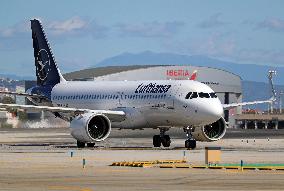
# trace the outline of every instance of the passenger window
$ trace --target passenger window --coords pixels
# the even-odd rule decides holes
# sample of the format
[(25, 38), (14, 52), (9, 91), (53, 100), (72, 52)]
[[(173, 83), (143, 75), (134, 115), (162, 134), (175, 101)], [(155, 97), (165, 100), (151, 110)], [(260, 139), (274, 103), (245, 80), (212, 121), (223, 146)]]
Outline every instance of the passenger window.
[(189, 99), (192, 93), (193, 92), (189, 92), (186, 96), (185, 99)]
[(198, 93), (200, 98), (210, 98), (210, 95), (208, 93), (200, 92)]
[(192, 92), (192, 94), (190, 98), (190, 99), (197, 98), (198, 98), (198, 96), (197, 92)]

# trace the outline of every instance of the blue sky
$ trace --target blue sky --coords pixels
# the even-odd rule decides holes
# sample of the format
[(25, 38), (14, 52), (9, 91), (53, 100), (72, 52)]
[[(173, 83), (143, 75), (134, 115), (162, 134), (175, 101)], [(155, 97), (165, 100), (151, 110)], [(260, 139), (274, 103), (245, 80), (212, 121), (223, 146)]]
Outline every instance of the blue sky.
[(29, 19), (34, 18), (40, 18), (42, 22), (59, 66), (64, 73), (92, 66), (106, 58), (126, 52), (137, 53), (148, 50), (155, 52), (167, 52), (190, 55), (203, 55), (215, 58), (237, 62), (276, 66), (284, 66), (284, 0), (269, 0), (265, 1), (257, 0), (238, 1), (218, 0), (198, 0), (194, 1), (188, 0), (106, 0), (102, 1), (90, 0), (75, 1), (69, 0), (62, 0), (58, 1), (52, 0), (47, 1), (35, 0), (24, 1), (20, 0), (2, 0), (0, 6), (0, 74), (15, 74), (21, 76), (30, 76), (34, 74), (34, 65), (30, 26)]

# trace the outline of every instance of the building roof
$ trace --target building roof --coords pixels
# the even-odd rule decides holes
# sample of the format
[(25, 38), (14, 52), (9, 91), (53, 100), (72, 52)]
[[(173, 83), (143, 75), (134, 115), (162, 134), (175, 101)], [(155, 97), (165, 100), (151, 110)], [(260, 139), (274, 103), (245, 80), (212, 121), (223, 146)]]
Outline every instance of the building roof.
[(154, 65), (156, 66), (150, 65), (136, 65), (134, 66), (111, 66), (94, 68), (86, 69), (73, 72), (67, 73), (63, 75), (66, 80), (75, 80), (88, 79), (92, 78), (106, 75), (111, 74), (127, 71), (138, 69), (153, 67), (158, 67), (162, 65)]

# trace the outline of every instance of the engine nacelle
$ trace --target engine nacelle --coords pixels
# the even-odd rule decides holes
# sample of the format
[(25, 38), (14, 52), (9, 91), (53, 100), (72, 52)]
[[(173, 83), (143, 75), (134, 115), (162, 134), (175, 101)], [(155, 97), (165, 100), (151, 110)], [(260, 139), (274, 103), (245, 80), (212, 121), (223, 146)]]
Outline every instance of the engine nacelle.
[(111, 123), (107, 116), (106, 116), (102, 114), (89, 113), (85, 113), (87, 114), (83, 114), (76, 117), (72, 120), (70, 125), (71, 129), (71, 135), (77, 140), (81, 142), (89, 143), (92, 142), (97, 142), (105, 140), (109, 135), (111, 130)]
[(226, 122), (223, 117), (217, 121), (209, 125), (197, 127), (196, 126), (194, 132), (192, 132), (193, 138), (198, 141), (208, 141), (206, 142), (216, 141), (220, 139), (225, 135), (227, 126), (226, 123)]

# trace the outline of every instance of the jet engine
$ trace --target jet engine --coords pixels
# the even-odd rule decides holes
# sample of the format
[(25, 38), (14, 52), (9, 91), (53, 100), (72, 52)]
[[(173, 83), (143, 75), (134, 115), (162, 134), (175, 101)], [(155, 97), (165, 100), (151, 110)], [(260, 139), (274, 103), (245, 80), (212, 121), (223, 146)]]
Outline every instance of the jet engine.
[(105, 140), (109, 135), (111, 130), (111, 125), (110, 121), (107, 116), (106, 116), (102, 114), (91, 113), (88, 113), (77, 116), (71, 122), (70, 126), (71, 130), (71, 135), (77, 140), (81, 142), (87, 143), (92, 142), (97, 142)]
[(206, 142), (216, 141), (220, 139), (225, 135), (226, 129), (227, 127), (226, 122), (223, 117), (217, 121), (211, 124), (203, 126), (197, 127), (196, 126), (193, 132), (192, 131), (193, 138), (197, 141), (208, 141)]

